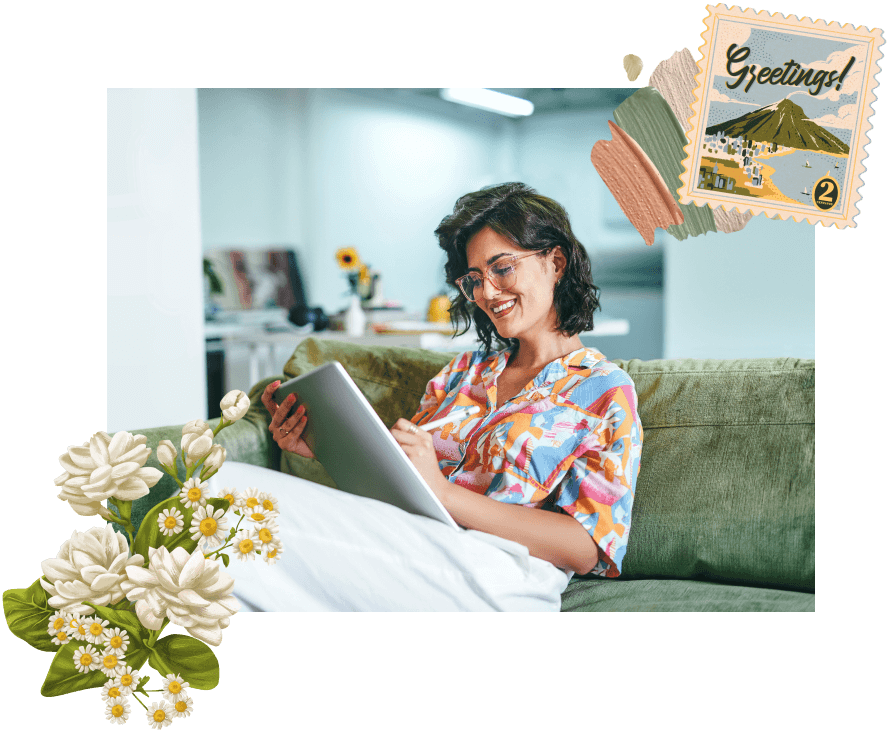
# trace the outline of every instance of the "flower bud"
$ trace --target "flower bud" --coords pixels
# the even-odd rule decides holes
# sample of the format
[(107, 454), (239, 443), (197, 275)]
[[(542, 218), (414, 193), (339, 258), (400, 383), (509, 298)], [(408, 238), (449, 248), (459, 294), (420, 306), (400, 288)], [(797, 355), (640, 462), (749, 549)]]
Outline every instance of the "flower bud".
[[(182, 431), (181, 448), (184, 453), (189, 453), (189, 447), (194, 441), (203, 436), (207, 436), (212, 444), (213, 433), (212, 429), (203, 420), (194, 420), (183, 426)], [(209, 445), (206, 450), (209, 451)]]
[(208, 478), (218, 472), (225, 460), (226, 456), (226, 451), (224, 447), (218, 444), (214, 444), (204, 462), (201, 472), (201, 479)]
[(212, 432), (205, 434), (198, 437), (189, 444), (185, 456), (185, 464), (189, 467), (202, 459), (209, 454), (213, 446), (212, 436)]
[(178, 453), (173, 443), (169, 440), (163, 440), (157, 445), (156, 453), (158, 461), (163, 466), (175, 469), (176, 460)]
[(232, 390), (225, 395), (220, 403), (223, 417), (229, 422), (233, 422), (242, 418), (247, 412), (250, 406), (250, 400), (246, 393), (240, 390)]

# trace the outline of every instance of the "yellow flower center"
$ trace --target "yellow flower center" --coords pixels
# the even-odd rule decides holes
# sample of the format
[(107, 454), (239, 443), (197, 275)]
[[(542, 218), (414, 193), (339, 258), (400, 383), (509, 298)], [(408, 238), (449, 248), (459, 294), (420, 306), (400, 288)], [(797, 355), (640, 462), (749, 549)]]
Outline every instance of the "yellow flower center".
[(230, 493), (226, 494), (223, 498), (230, 504), (234, 504), (235, 500), (234, 495)]
[(169, 683), (168, 687), (168, 691), (172, 694), (177, 694), (181, 692), (181, 686), (179, 682), (174, 680)]
[(81, 626), (78, 626), (78, 633), (81, 635), (85, 636), (86, 634), (86, 629), (83, 625), (79, 625)]
[(128, 687), (132, 685), (133, 679), (130, 674), (125, 674), (121, 676), (121, 685)]
[(248, 554), (253, 551), (254, 545), (251, 539), (243, 539), (238, 545), (239, 551), (243, 554)]
[(165, 721), (166, 715), (163, 709), (157, 709), (153, 714), (153, 718), (156, 722), (160, 722)]
[(123, 640), (121, 636), (113, 636), (107, 643), (113, 648), (120, 648), (123, 644)]
[(67, 635), (65, 631), (61, 631), (57, 634), (57, 638), (61, 641), (66, 641), (67, 639)]
[(78, 619), (74, 618), (69, 622), (69, 627), (72, 629), (78, 629), (80, 625), (80, 621)]
[(199, 501), (202, 495), (202, 490), (198, 487), (192, 487), (187, 493), (187, 497), (189, 501), (194, 502)]
[(214, 535), (217, 530), (217, 522), (213, 517), (209, 517), (200, 521), (199, 527), (202, 534), (206, 536), (210, 536)]
[(65, 624), (64, 618), (58, 618), (53, 622), (53, 628), (57, 631), (61, 629)]
[(251, 515), (251, 519), (257, 522), (261, 522), (265, 520), (265, 515), (261, 513), (257, 512)]
[(121, 693), (118, 687), (111, 687), (108, 691), (108, 696), (113, 698), (120, 697)]
[(278, 552), (276, 548), (271, 548), (267, 554), (268, 558), (272, 558), (276, 557), (277, 553)]
[(255, 497), (247, 498), (245, 503), (246, 507), (251, 509), (255, 507), (259, 504), (259, 500)]
[(186, 711), (187, 707), (187, 703), (183, 701), (179, 701), (175, 704), (175, 708), (178, 712), (182, 712)]
[(168, 516), (164, 521), (165, 528), (169, 529), (173, 529), (177, 526), (177, 521), (176, 517), (172, 516)]
[(106, 655), (103, 660), (103, 664), (106, 669), (114, 669), (118, 665), (119, 661), (117, 655)]
[(271, 500), (267, 499), (265, 499), (262, 503), (263, 508), (267, 510), (268, 511), (273, 511), (274, 509), (274, 504)]
[(124, 712), (124, 707), (119, 704), (111, 707), (111, 712), (114, 717), (119, 717), (123, 716)]
[(92, 662), (92, 658), (90, 654), (82, 654), (80, 660), (81, 666), (89, 666)]
[(269, 543), (272, 539), (272, 534), (269, 529), (264, 527), (260, 530), (258, 534), (260, 539), (263, 543)]
[(90, 627), (90, 634), (93, 636), (99, 636), (103, 634), (104, 630), (103, 626), (98, 623), (93, 623)]

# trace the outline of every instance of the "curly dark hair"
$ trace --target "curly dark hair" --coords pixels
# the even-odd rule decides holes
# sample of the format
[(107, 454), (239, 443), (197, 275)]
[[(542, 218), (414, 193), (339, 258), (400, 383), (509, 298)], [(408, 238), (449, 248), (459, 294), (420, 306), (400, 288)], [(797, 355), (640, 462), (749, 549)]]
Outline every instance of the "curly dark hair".
[[(525, 184), (516, 182), (494, 185), (460, 197), (455, 204), (453, 213), (443, 218), (435, 231), (441, 248), (447, 253), (445, 273), (447, 283), (456, 288), (456, 279), (468, 273), (466, 246), (470, 239), (486, 226), (525, 250), (546, 251), (560, 247), (566, 259), (566, 271), (555, 287), (553, 297), (559, 331), (569, 336), (593, 329), (593, 313), (600, 308), (598, 287), (593, 283), (589, 258), (584, 247), (573, 234), (567, 213), (556, 201), (541, 195)], [(502, 339), (489, 317), (457, 288), (457, 294), (451, 299), (450, 317), (460, 336), (467, 332), (474, 321), (479, 339), (490, 351), (493, 337), (504, 346), (517, 345), (517, 339)]]

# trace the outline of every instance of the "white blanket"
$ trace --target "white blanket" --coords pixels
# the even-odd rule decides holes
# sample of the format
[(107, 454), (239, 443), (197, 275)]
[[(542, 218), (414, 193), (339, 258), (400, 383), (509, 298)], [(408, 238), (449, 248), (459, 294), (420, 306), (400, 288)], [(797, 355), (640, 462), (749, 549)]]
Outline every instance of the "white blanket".
[(273, 611), (557, 611), (570, 575), (546, 561), (531, 556), (523, 545), (475, 530), (455, 530), (435, 520), (413, 515), (383, 502), (356, 496), (265, 468), (228, 461), (209, 482), (213, 495), (221, 495), (225, 486), (244, 491), (251, 486), (270, 493), (280, 501), (277, 521), (285, 548), (276, 565), (268, 566), (258, 555), (255, 561), (232, 560), (226, 572), (236, 578), (234, 593), (242, 603), (242, 610)]

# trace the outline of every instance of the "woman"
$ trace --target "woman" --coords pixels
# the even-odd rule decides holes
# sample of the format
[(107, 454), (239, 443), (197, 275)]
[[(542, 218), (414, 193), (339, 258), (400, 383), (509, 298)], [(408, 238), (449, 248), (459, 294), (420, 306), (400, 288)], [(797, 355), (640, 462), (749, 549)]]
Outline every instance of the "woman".
[[(413, 420), (399, 419), (392, 428), (393, 436), (457, 523), (481, 536), (503, 538), (506, 550), (525, 549), (544, 568), (566, 572), (538, 572), (533, 581), (546, 588), (548, 606), (558, 610), (558, 596), (573, 573), (618, 576), (627, 542), (634, 489), (643, 439), (634, 386), (629, 376), (597, 352), (582, 345), (578, 333), (591, 329), (598, 300), (585, 250), (573, 234), (563, 207), (522, 184), (511, 182), (462, 196), (435, 232), (447, 255), (446, 280), (459, 289), (451, 304), (452, 320), (465, 331), (473, 321), (484, 348), (457, 356), (431, 382)], [(311, 458), (311, 452), (301, 437), (308, 418), (293, 394), (280, 405), (273, 401), (279, 381), (269, 385), (261, 398), (272, 416), (270, 431), (280, 448)], [(477, 414), (426, 433), (416, 426), (443, 417), (459, 406), (479, 405)], [(473, 579), (456, 579), (456, 585), (473, 586)], [(492, 338), (506, 346), (500, 351), (492, 349)], [(522, 591), (537, 598), (534, 586)]]

